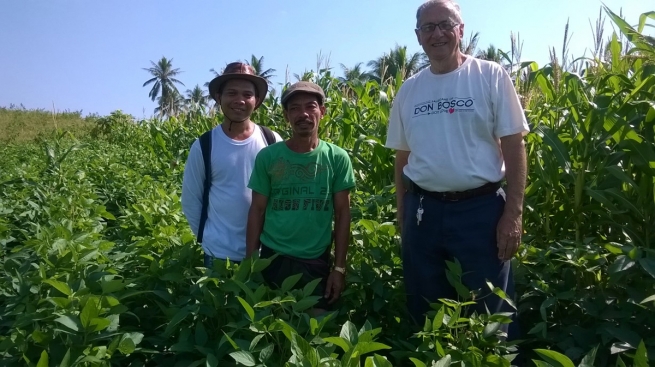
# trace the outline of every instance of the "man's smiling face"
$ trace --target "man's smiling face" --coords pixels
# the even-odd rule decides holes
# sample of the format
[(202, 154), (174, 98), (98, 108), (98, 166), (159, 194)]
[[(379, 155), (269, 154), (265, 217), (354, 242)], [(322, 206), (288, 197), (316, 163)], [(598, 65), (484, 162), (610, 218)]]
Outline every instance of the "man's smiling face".
[(455, 59), (458, 57), (460, 44), (464, 30), (464, 24), (457, 21), (458, 17), (453, 6), (447, 3), (438, 3), (423, 10), (419, 17), (416, 32), (418, 41), (431, 61), (446, 61), (450, 59)]
[(222, 92), (220, 95), (221, 109), (225, 116), (232, 121), (242, 121), (250, 118), (250, 116), (253, 112), (257, 101), (255, 87), (253, 83), (249, 81), (241, 79), (234, 79), (226, 82)]

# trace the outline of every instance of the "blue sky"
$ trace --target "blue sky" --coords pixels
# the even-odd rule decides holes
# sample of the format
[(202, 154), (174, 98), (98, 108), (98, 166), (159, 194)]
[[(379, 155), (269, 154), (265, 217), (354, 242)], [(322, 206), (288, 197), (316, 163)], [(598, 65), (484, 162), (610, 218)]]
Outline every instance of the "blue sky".
[[(414, 36), (415, 10), (424, 0), (333, 0), (328, 2), (308, 0), (249, 1), (199, 0), (180, 1), (166, 0), (1, 0), (0, 8), (0, 106), (23, 103), (24, 107), (79, 111), (103, 114), (120, 109), (139, 118), (151, 116), (156, 105), (148, 97), (149, 88), (141, 86), (150, 76), (143, 68), (165, 56), (184, 72), (178, 77), (186, 85), (181, 92), (211, 80), (210, 67), (219, 70), (228, 62), (249, 59), (251, 55), (264, 56), (265, 67), (276, 69), (274, 83), (284, 83), (286, 70), (294, 81), (293, 74), (316, 68), (317, 54), (327, 55), (336, 74), (341, 75), (340, 63), (350, 66), (376, 58), (396, 45), (407, 45), (411, 52), (421, 51)], [(471, 32), (480, 31), (479, 49), (492, 44), (501, 49), (509, 49), (510, 32), (519, 33), (524, 43), (522, 60), (535, 60), (541, 65), (547, 62), (549, 46), (561, 50), (565, 23), (570, 17), (571, 55), (580, 56), (593, 45), (590, 26), (598, 17), (601, 2), (594, 0), (556, 0), (544, 1), (522, 0), (460, 0), (467, 38)], [(648, 0), (605, 0), (605, 4), (618, 13), (621, 8), (629, 23), (636, 23), (640, 14), (655, 8)], [(606, 20), (607, 36), (611, 34), (611, 22)]]

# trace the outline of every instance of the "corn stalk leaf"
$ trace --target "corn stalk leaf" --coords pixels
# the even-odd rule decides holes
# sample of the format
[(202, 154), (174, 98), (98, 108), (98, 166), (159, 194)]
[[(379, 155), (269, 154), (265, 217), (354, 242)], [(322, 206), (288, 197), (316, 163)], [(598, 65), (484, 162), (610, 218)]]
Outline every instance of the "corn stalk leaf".
[(568, 151), (562, 142), (557, 134), (551, 129), (547, 126), (542, 124), (536, 127), (535, 131), (551, 149), (559, 165), (563, 168), (564, 172), (569, 173), (571, 166), (570, 157)]

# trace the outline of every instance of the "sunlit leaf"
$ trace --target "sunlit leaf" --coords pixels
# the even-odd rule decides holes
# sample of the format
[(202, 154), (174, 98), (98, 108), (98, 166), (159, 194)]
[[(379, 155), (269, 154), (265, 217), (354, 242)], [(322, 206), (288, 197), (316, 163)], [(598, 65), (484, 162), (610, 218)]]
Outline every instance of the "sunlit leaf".
[(327, 337), (322, 339), (327, 343), (331, 343), (340, 347), (344, 352), (348, 352), (351, 349), (352, 345), (349, 340), (342, 337)]
[(247, 366), (254, 366), (256, 365), (256, 361), (254, 357), (250, 352), (246, 351), (237, 351), (229, 354), (237, 363)]
[(376, 355), (367, 357), (365, 363), (365, 367), (393, 367), (393, 365), (385, 358), (379, 355), (375, 354)]
[(433, 362), (432, 366), (435, 367), (447, 367), (451, 365), (451, 359), (452, 359), (451, 355), (447, 355), (442, 358), (439, 361)]
[(554, 367), (576, 367), (573, 363), (569, 358), (562, 354), (551, 350), (539, 349), (535, 349), (535, 352), (548, 363)]
[(208, 353), (206, 357), (206, 362), (205, 367), (218, 367), (219, 363), (219, 362), (215, 355), (211, 353)]
[(635, 353), (634, 360), (634, 367), (648, 367), (649, 363), (648, 352), (643, 340), (639, 343), (639, 345)]
[(237, 296), (238, 301), (239, 301), (246, 312), (251, 321), (255, 321), (255, 313), (253, 308), (249, 305), (247, 301), (246, 301), (240, 297)]
[(65, 283), (55, 280), (51, 279), (47, 279), (42, 281), (44, 282), (42, 283), (48, 284), (52, 286), (60, 292), (68, 296), (72, 296), (72, 291), (69, 286)]
[(610, 274), (617, 274), (617, 273), (625, 271), (633, 267), (636, 263), (635, 261), (630, 259), (629, 257), (624, 255), (619, 255), (621, 256), (618, 256), (614, 263), (609, 267), (608, 272)]
[(57, 318), (56, 317), (55, 321), (61, 324), (74, 331), (79, 331), (79, 329), (78, 322), (70, 316), (61, 316)]
[(595, 361), (598, 348), (598, 346), (596, 346), (584, 357), (578, 367), (594, 367), (594, 363)]
[(118, 349), (122, 354), (127, 355), (131, 354), (135, 351), (136, 347), (136, 346), (132, 338), (128, 337), (124, 337), (120, 342), (118, 348)]
[(49, 358), (48, 354), (44, 349), (41, 354), (36, 366), (37, 367), (49, 367)]
[(260, 353), (259, 358), (260, 362), (265, 363), (272, 355), (274, 350), (274, 346), (273, 344), (269, 344), (269, 345), (262, 349)]

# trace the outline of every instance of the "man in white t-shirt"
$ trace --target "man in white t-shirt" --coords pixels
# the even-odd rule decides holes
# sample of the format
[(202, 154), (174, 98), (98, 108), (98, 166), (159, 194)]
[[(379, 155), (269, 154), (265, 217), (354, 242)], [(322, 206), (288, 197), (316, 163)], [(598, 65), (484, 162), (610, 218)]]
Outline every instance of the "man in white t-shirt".
[[(206, 267), (211, 267), (215, 258), (240, 262), (245, 256), (246, 248), (245, 241), (247, 218), (251, 200), (251, 190), (247, 187), (257, 153), (271, 142), (283, 141), (278, 134), (256, 124), (250, 120), (252, 112), (261, 105), (268, 91), (268, 84), (266, 80), (258, 76), (250, 65), (238, 61), (227, 65), (222, 75), (215, 78), (209, 83), (209, 94), (220, 105), (224, 118), (223, 122), (194, 142), (190, 150), (184, 173), (181, 201), (183, 210), (192, 230), (202, 244)], [(205, 157), (209, 158), (210, 180), (205, 182), (206, 173)], [(202, 141), (210, 148), (203, 156)], [(209, 193), (206, 201), (202, 198), (205, 192)], [(204, 212), (203, 200), (207, 205)]]
[[(485, 313), (485, 303), (491, 313), (507, 310), (507, 304), (488, 290), (487, 279), (512, 297), (514, 292), (510, 260), (517, 252), (522, 232), (522, 213), (526, 174), (526, 158), (523, 137), (529, 130), (521, 105), (507, 72), (497, 63), (480, 60), (463, 54), (459, 48), (464, 29), (459, 7), (455, 2), (447, 0), (432, 0), (421, 5), (417, 12), (416, 37), (430, 59), (430, 66), (406, 80), (395, 97), (390, 118), (386, 146), (396, 150), (395, 175), (398, 220), (401, 231), (404, 280), (406, 288), (408, 310), (413, 319), (421, 325), (430, 302), (437, 303), (440, 298), (457, 299), (457, 294), (446, 278), (446, 260), (458, 259), (464, 274), (461, 281), (472, 291), (480, 291), (476, 311)], [(506, 179), (506, 194), (501, 187), (502, 179)]]

